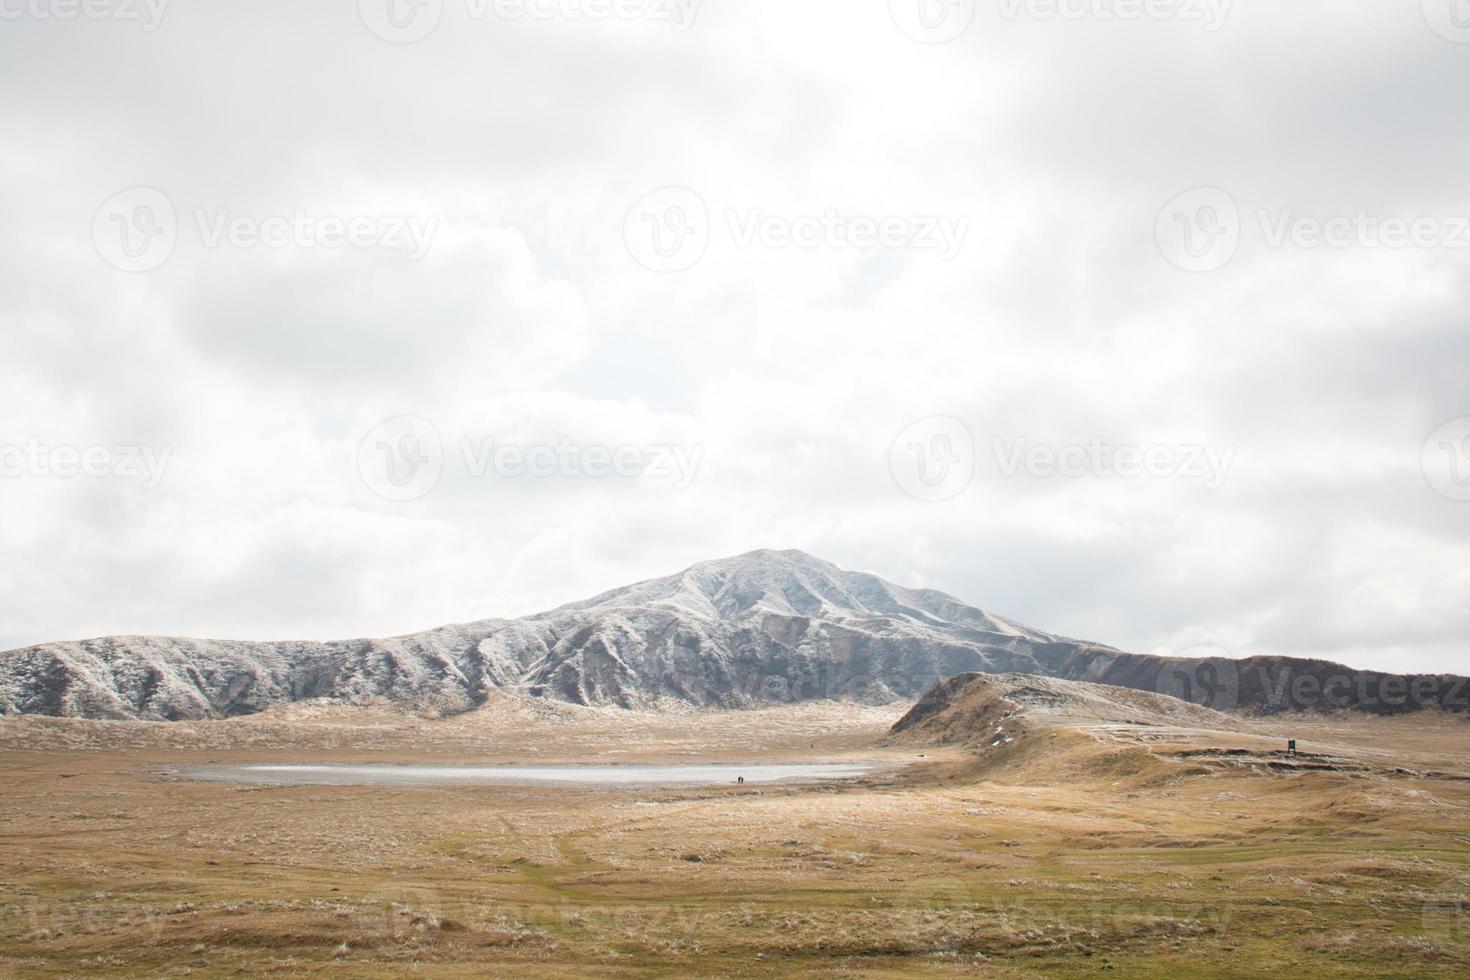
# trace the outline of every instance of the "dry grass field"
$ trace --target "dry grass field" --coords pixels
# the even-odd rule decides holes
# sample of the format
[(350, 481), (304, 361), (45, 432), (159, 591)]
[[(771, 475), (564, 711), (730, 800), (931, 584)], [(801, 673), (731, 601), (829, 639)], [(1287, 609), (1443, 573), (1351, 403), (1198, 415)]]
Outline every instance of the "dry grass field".
[[(899, 744), (883, 737), (902, 710), (817, 706), (728, 714), (636, 715), (503, 701), (467, 717), (437, 721), (308, 706), (249, 720), (167, 726), (19, 719), (0, 722), (0, 974), (7, 976), (155, 975), (676, 976), (1129, 976), (1462, 977), (1470, 973), (1470, 723), (1460, 718), (1271, 720), (1213, 732), (1105, 723), (1037, 724), (1021, 741), (989, 752)], [(181, 780), (180, 767), (211, 762), (686, 762), (698, 760), (745, 762), (869, 760), (886, 768), (850, 783), (648, 790), (544, 787), (263, 787)], [(1306, 760), (1282, 759), (1285, 736), (1301, 738)]]

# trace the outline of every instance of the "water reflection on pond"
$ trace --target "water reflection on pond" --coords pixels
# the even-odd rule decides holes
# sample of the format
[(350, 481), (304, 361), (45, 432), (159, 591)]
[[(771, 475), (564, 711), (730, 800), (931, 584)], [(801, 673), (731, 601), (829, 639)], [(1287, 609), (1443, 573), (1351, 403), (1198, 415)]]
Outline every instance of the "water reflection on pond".
[(857, 764), (768, 765), (633, 765), (515, 766), (335, 765), (219, 765), (182, 770), (182, 776), (196, 780), (271, 785), (386, 785), (409, 786), (526, 785), (597, 786), (677, 786), (757, 784), (791, 781), (843, 779), (865, 775), (873, 770), (872, 766)]

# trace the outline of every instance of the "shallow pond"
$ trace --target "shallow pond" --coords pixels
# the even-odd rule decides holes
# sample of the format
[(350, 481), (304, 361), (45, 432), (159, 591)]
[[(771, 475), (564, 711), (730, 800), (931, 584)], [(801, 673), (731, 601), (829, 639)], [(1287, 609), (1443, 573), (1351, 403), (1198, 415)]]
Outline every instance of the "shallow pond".
[(624, 765), (533, 766), (321, 765), (219, 765), (186, 769), (179, 774), (190, 779), (221, 782), (292, 786), (306, 785), (474, 786), (498, 785), (623, 786), (631, 787), (715, 785), (753, 784), (854, 778), (872, 772), (874, 767), (860, 764), (816, 765)]

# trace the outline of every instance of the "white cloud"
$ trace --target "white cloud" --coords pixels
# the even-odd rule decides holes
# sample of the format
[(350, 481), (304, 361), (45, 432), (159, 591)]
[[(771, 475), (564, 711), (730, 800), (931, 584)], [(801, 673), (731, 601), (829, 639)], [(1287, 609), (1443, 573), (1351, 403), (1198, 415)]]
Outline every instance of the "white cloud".
[[(798, 547), (911, 584), (930, 585), (1047, 629), (1141, 650), (1214, 642), (1240, 652), (1322, 656), (1382, 667), (1454, 669), (1464, 631), (1470, 506), (1436, 495), (1417, 468), (1424, 441), (1443, 421), (1468, 414), (1465, 251), (1269, 248), (1256, 209), (1442, 216), (1470, 213), (1461, 189), (1469, 145), (1456, 116), (1470, 63), (1410, 9), (1322, 1), (1237, 10), (1216, 34), (1183, 23), (1057, 23), (981, 14), (949, 45), (918, 45), (895, 28), (885, 3), (707, 3), (688, 33), (651, 23), (466, 22), (458, 12), (420, 44), (387, 45), (364, 29), (353, 6), (175, 7), (151, 35), (103, 24), (13, 22), (0, 37), (0, 293), (0, 443), (170, 447), (168, 479), (153, 493), (117, 480), (0, 479), (0, 647), (111, 631), (326, 638), (533, 611), (712, 557), (760, 547)], [(513, 444), (698, 447), (702, 462), (686, 490), (648, 479), (474, 477), (457, 458), (463, 437)], [(1176, 478), (1004, 478), (990, 449), (994, 438), (1044, 445), (1204, 445), (1237, 450), (1219, 490)], [(419, 215), (437, 224), (421, 261), (387, 249), (206, 248), (194, 210), (247, 215)], [(742, 247), (729, 216), (754, 210), (789, 222), (809, 215), (964, 217), (970, 228), (952, 261), (919, 249)], [(131, 275), (107, 267), (90, 239), (94, 211), (122, 188), (163, 188), (181, 216), (179, 248), (163, 268)], [(402, 414), (429, 418), (445, 439), (446, 471), (433, 493), (405, 504), (382, 500), (358, 473), (358, 443), (379, 423)], [(1164, 202), (1201, 185), (1227, 189), (1244, 216), (1240, 250), (1223, 270), (1190, 275), (1165, 262), (1153, 235)], [(909, 498), (888, 473), (889, 446), (913, 422), (940, 414), (964, 420), (979, 450), (973, 484), (944, 503)], [(658, 275), (638, 265), (623, 239), (627, 210), (650, 190), (691, 187), (709, 209), (709, 249), (689, 271)]]

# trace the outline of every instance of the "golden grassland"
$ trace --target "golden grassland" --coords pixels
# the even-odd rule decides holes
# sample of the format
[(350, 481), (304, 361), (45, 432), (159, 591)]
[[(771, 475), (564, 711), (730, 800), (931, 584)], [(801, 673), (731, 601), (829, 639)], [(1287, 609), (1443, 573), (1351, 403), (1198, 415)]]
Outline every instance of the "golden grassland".
[[(1230, 733), (1042, 728), (990, 755), (884, 742), (897, 710), (826, 706), (711, 715), (630, 715), (503, 703), (464, 718), (425, 722), (360, 711), (298, 710), (256, 719), (175, 726), (18, 720), (0, 722), (0, 976), (332, 974), (336, 976), (912, 976), (917, 975), (1462, 977), (1470, 973), (1470, 780), (1470, 722), (1436, 715), (1405, 721), (1295, 719), (1290, 726), (1306, 750), (1333, 763), (1293, 770), (1273, 755), (1283, 723)], [(895, 767), (853, 783), (691, 789), (274, 787), (205, 783), (176, 778), (182, 765), (243, 761), (686, 762), (697, 759), (752, 762), (869, 760)]]

